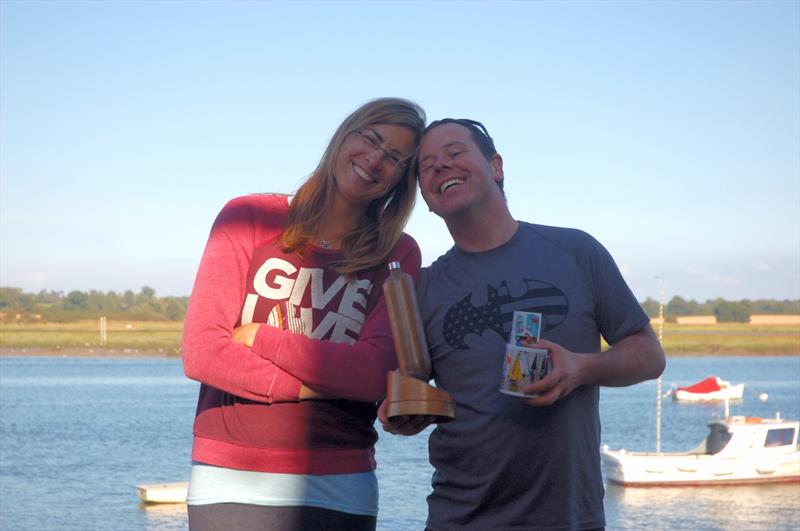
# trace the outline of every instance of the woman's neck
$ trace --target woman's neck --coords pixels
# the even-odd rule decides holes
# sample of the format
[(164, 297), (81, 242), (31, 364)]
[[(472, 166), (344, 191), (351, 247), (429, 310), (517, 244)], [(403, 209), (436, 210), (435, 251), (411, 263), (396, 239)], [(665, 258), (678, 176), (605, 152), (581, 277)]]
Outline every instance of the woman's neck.
[(342, 239), (363, 221), (364, 212), (349, 205), (345, 205), (340, 202), (335, 202), (321, 217), (317, 236), (320, 244), (324, 247), (333, 248), (339, 248)]

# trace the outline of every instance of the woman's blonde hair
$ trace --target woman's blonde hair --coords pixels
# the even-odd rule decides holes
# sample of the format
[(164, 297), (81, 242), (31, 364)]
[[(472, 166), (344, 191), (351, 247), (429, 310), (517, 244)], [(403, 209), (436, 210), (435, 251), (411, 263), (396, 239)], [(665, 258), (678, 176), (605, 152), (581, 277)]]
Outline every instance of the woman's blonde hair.
[[(418, 146), (426, 119), (425, 111), (414, 102), (398, 98), (381, 98), (367, 102), (347, 117), (338, 128), (329, 143), (316, 169), (297, 191), (289, 207), (286, 223), (279, 242), (285, 251), (303, 253), (307, 246), (313, 243), (319, 231), (323, 215), (331, 207), (335, 191), (334, 166), (342, 145), (349, 134), (375, 124), (389, 124), (407, 127), (414, 132), (414, 149)], [(406, 163), (398, 184), (384, 196), (371, 202), (366, 211), (365, 220), (342, 238), (341, 245), (343, 260), (334, 266), (339, 273), (349, 275), (375, 267), (386, 261), (392, 249), (400, 237), (414, 206), (416, 195), (416, 181), (413, 177), (413, 166)]]

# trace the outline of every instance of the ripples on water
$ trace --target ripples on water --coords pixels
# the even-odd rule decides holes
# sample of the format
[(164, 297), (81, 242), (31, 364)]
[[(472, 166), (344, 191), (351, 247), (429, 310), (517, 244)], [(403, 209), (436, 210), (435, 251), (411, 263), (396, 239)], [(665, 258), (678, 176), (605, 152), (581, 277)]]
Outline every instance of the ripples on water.
[(800, 484), (777, 484), (773, 485), (682, 488), (626, 488), (614, 485), (607, 486), (606, 495), (607, 518), (610, 524), (609, 529), (698, 530), (797, 530), (800, 525)]
[[(137, 499), (135, 484), (185, 480), (188, 476), (192, 423), (198, 385), (185, 379), (178, 359), (22, 358), (0, 357), (0, 530), (187, 530), (185, 505), (142, 506)], [(800, 484), (704, 488), (625, 488), (608, 485), (606, 499), (608, 529), (645, 529), (800, 530)], [(771, 417), (779, 410), (784, 418), (800, 418), (800, 358), (725, 358), (670, 358), (664, 380), (664, 391), (672, 383), (685, 386), (713, 373), (735, 383), (746, 382), (745, 401), (731, 406), (731, 413)], [(427, 431), (411, 439), (382, 433), (377, 450), (381, 493), (378, 529), (387, 531), (423, 529), (432, 470), (427, 461)], [(604, 389), (601, 394), (602, 440), (614, 449), (654, 450), (656, 382), (647, 382), (630, 388)], [(662, 404), (662, 451), (683, 451), (695, 446), (706, 434), (706, 422), (722, 414), (721, 406)], [(755, 398), (760, 391), (769, 393), (767, 403)]]

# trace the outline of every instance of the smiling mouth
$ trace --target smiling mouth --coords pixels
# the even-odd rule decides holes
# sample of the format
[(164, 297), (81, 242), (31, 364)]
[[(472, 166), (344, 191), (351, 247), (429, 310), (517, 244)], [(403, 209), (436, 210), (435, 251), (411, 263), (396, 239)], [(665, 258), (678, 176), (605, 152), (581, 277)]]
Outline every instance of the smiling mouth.
[(369, 183), (374, 183), (377, 181), (371, 177), (369, 173), (358, 165), (353, 162), (353, 168), (355, 173), (363, 180)]
[(464, 180), (459, 178), (455, 178), (453, 179), (449, 179), (443, 183), (441, 185), (439, 189), (440, 193), (444, 193), (448, 189), (453, 186), (463, 184)]

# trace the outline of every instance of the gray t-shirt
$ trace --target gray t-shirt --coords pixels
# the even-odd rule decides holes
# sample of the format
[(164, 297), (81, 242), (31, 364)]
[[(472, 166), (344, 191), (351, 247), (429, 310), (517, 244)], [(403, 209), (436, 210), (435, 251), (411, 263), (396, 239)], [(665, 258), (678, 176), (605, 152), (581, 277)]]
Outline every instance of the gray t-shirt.
[(523, 223), (509, 242), (487, 252), (469, 253), (453, 248), (420, 273), (416, 291), (425, 326), (436, 385), (450, 393), (456, 403), (456, 420), (438, 425), (429, 438), (430, 460), (435, 470), (429, 504), (428, 528), (433, 531), (454, 530), (592, 529), (604, 526), (603, 487), (600, 464), (599, 387), (582, 386), (549, 408), (528, 406), (524, 399), (499, 393), (503, 360), (514, 310), (542, 312), (543, 318), (542, 336), (574, 352), (599, 352), (601, 334), (611, 345), (642, 329), (649, 322), (610, 255), (600, 243), (583, 231)]

